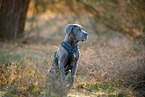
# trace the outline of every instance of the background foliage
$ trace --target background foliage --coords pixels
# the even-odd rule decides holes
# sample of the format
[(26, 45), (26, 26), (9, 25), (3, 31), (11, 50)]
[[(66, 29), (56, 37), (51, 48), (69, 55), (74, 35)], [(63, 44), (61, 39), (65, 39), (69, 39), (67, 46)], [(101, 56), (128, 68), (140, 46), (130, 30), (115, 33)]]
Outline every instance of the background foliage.
[[(6, 97), (10, 96), (49, 97), (60, 97), (66, 94), (70, 97), (83, 97), (87, 96), (94, 97), (100, 96), (111, 97), (130, 97), (137, 96), (141, 97), (145, 95), (145, 51), (144, 47), (145, 43), (145, 0), (30, 0), (26, 0), (28, 9), (27, 11), (26, 19), (21, 19), (25, 22), (25, 27), (17, 32), (18, 34), (21, 32), (20, 36), (17, 36), (15, 41), (9, 41), (6, 39), (1, 38), (0, 45), (0, 95)], [(48, 78), (47, 73), (53, 60), (53, 56), (55, 51), (60, 47), (60, 42), (64, 40), (65, 34), (64, 30), (66, 25), (70, 23), (74, 23), (81, 24), (85, 29), (88, 33), (88, 40), (84, 43), (80, 43), (79, 49), (81, 54), (80, 59), (78, 64), (78, 68), (74, 85), (70, 91), (65, 91), (60, 83), (52, 78)], [(2, 8), (2, 2), (5, 0), (0, 0), (0, 17), (2, 16), (1, 12)], [(48, 80), (53, 83), (54, 84), (48, 85)], [(12, 0), (13, 3), (17, 5), (16, 0)], [(2, 31), (0, 25), (0, 33), (7, 33)], [(7, 21), (6, 24), (11, 22)], [(22, 24), (20, 22), (19, 26)], [(2, 23), (0, 20), (0, 24)]]

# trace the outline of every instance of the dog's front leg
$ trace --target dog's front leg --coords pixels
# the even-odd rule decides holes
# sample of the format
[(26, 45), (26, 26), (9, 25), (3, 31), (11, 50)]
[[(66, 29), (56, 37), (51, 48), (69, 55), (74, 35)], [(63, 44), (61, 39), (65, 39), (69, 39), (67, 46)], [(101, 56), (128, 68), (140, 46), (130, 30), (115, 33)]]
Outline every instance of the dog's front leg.
[(58, 62), (60, 70), (60, 75), (63, 82), (65, 82), (65, 73), (64, 66), (66, 62), (67, 59), (65, 58), (68, 58), (64, 56), (66, 55), (62, 55), (60, 58), (59, 62)]
[(64, 63), (61, 63), (60, 61), (60, 73), (63, 80), (64, 82), (65, 80), (65, 72), (64, 67)]
[(74, 84), (73, 83), (75, 79), (75, 75), (77, 68), (77, 64), (76, 62), (72, 69), (71, 77), (70, 84)]
[(72, 86), (75, 79), (76, 72), (77, 68), (77, 63), (78, 62), (74, 63), (74, 65), (71, 71), (71, 76), (70, 83), (68, 87), (69, 90)]

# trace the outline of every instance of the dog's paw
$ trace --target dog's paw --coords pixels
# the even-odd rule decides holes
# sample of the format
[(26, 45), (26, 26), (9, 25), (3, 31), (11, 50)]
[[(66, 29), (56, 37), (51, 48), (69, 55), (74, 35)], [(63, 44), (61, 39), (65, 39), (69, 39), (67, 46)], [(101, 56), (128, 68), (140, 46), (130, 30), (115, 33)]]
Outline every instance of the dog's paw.
[(73, 83), (75, 79), (75, 77), (71, 77), (70, 82), (70, 84), (74, 84)]

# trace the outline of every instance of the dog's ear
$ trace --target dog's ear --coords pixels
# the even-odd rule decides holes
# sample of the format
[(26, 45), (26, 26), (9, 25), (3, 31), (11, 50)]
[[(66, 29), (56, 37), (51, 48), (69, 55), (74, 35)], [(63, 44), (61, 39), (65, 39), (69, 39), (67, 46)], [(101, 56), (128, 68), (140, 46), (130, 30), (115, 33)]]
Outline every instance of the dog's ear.
[(72, 24), (68, 24), (65, 29), (66, 34), (67, 34), (68, 36), (71, 31), (74, 25)]

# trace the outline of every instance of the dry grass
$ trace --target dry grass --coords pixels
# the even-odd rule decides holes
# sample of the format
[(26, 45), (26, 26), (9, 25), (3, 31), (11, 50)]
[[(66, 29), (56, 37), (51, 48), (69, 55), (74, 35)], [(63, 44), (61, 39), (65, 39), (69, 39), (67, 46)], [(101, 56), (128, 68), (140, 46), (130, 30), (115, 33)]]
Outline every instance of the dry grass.
[(86, 50), (80, 51), (82, 52), (81, 55), (79, 66), (78, 74), (87, 74), (95, 76), (97, 79), (97, 80), (101, 81), (103, 80), (112, 81), (116, 83), (120, 84), (124, 86), (129, 85), (132, 83), (133, 85), (133, 83), (142, 81), (144, 76), (145, 72), (143, 72), (145, 67), (144, 66), (145, 62), (144, 57), (145, 59), (144, 52), (137, 52), (131, 49), (125, 50), (127, 49), (115, 48), (114, 49), (107, 47), (98, 48), (96, 47), (91, 47)]
[[(80, 47), (81, 56), (79, 62), (75, 83), (73, 89), (67, 94), (71, 97), (75, 97), (72, 95), (78, 95), (94, 97), (99, 96), (111, 96), (115, 97), (120, 95), (125, 96), (136, 96), (142, 95), (145, 91), (143, 91), (145, 84), (145, 53), (141, 51), (134, 51), (133, 49), (117, 48), (111, 48), (107, 46), (100, 47), (96, 46), (88, 46)], [(0, 62), (1, 76), (1, 93), (4, 97), (9, 96), (19, 96), (28, 97), (26, 96), (32, 97), (36, 96), (43, 97), (51, 97), (49, 96), (56, 97), (61, 96), (66, 94), (66, 93), (61, 84), (56, 80), (52, 78), (48, 78), (54, 83), (48, 86), (47, 76), (47, 72), (52, 62), (53, 56), (54, 51), (55, 53), (54, 47), (50, 44), (45, 46), (43, 45), (27, 45), (23, 45), (13, 46), (10, 44), (2, 47), (0, 51), (1, 55), (0, 59), (1, 63)], [(12, 53), (11, 61), (3, 61), (9, 54), (9, 57)], [(17, 54), (21, 55), (19, 59), (20, 60), (14, 59)], [(5, 51), (5, 55), (1, 53), (4, 53), (4, 48), (8, 48)]]

